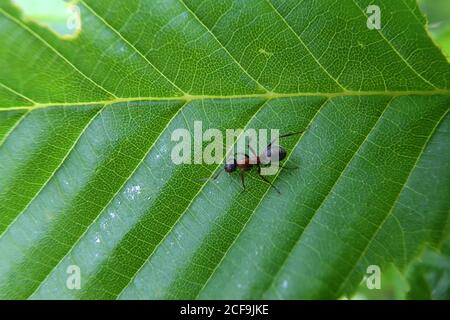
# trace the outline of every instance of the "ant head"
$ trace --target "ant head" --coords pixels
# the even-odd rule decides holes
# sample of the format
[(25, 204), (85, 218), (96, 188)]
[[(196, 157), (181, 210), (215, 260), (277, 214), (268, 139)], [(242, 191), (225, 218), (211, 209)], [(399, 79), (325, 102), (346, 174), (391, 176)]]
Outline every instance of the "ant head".
[(237, 163), (236, 159), (232, 159), (231, 161), (229, 160), (225, 163), (224, 170), (229, 173), (230, 173), (235, 171), (237, 167)]
[[(273, 159), (271, 158), (275, 155), (278, 155), (278, 161), (281, 161), (286, 157), (287, 153), (285, 149), (279, 146), (272, 146), (272, 145), (268, 147), (265, 152), (265, 157), (268, 159)], [(275, 160), (274, 158), (273, 160)]]

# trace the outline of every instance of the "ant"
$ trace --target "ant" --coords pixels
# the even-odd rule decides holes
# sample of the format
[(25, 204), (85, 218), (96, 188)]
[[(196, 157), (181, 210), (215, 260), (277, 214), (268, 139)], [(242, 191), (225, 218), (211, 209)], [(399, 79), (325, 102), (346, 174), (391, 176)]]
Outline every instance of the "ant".
[[(273, 155), (278, 154), (278, 159), (274, 160), (279, 162), (286, 158), (287, 153), (285, 149), (280, 146), (273, 146), (275, 139), (270, 143), (269, 143), (263, 152), (259, 156), (248, 144), (247, 146), (254, 155), (253, 159), (246, 154), (245, 153), (243, 159), (236, 160), (237, 153), (225, 163), (224, 167), (224, 171), (228, 173), (232, 173), (239, 169), (239, 172), (243, 189), (245, 190), (244, 176), (246, 171), (250, 171), (254, 167), (256, 166), (259, 177), (267, 183), (273, 188), (280, 194), (282, 193), (266, 178), (261, 173), (261, 165), (266, 165), (271, 163)], [(279, 138), (289, 137), (290, 136), (303, 133), (305, 131), (301, 131), (297, 132), (294, 132), (282, 135)], [(211, 179), (216, 180), (222, 171), (220, 171)], [(289, 169), (297, 169), (295, 167)], [(208, 180), (207, 178), (200, 180)], [(285, 165), (283, 168), (287, 168)]]

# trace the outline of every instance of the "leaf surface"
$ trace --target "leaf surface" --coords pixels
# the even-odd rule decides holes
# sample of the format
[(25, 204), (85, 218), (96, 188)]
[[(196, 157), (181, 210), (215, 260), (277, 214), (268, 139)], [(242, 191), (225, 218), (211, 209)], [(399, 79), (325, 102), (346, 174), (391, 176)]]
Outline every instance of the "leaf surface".
[[(285, 0), (221, 1), (206, 0), (104, 1), (83, 0), (79, 2), (83, 25), (77, 37), (65, 40), (45, 27), (22, 17), (20, 11), (7, 1), (0, 1), (0, 298), (105, 298), (109, 299), (214, 298), (338, 298), (355, 290), (369, 265), (397, 264), (402, 270), (426, 245), (438, 245), (449, 229), (450, 145), (450, 65), (428, 36), (422, 14), (413, 0), (381, 1), (382, 30), (367, 29), (367, 0)], [(216, 181), (198, 182), (199, 178), (212, 177), (221, 165), (176, 165), (171, 161), (172, 131), (183, 127), (193, 132), (194, 121), (202, 121), (204, 128), (278, 128), (283, 132), (306, 130), (303, 135), (286, 138), (282, 144), (289, 152), (286, 162), (300, 167), (296, 170), (281, 169), (271, 180), (281, 191), (281, 196), (252, 173), (246, 174), (247, 188), (243, 193), (237, 176), (221, 175)], [(73, 264), (81, 267), (81, 290), (67, 289), (67, 268)]]

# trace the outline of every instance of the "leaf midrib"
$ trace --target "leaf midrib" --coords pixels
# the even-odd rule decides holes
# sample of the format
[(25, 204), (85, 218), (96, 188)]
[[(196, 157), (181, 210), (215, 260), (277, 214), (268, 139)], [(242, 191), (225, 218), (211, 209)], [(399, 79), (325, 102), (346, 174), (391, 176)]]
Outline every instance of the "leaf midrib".
[[(181, 96), (161, 97), (139, 97), (123, 98), (119, 97), (113, 92), (109, 91), (84, 73), (55, 48), (21, 21), (0, 8), (0, 13), (16, 23), (22, 28), (29, 32), (40, 41), (42, 42), (79, 73), (89, 81), (113, 98), (109, 100), (68, 103), (40, 103), (38, 102), (31, 106), (21, 106), (5, 108), (0, 108), (0, 112), (5, 110), (32, 109), (56, 105), (64, 105), (105, 104), (142, 100), (142, 101), (149, 100), (155, 101), (166, 100), (183, 100), (187, 103), (193, 100), (216, 99), (228, 99), (261, 98), (270, 99), (286, 97), (315, 96), (323, 96), (327, 98), (333, 98), (338, 96), (373, 95), (386, 95), (390, 96), (413, 95), (428, 95), (441, 94), (450, 95), (450, 89), (443, 89), (436, 86), (421, 75), (403, 56), (390, 42), (379, 29), (378, 31), (384, 42), (386, 42), (405, 64), (410, 69), (423, 81), (435, 89), (424, 90), (386, 91), (357, 91), (349, 90), (342, 86), (328, 71), (320, 62), (304, 42), (301, 37), (292, 27), (285, 18), (273, 5), (270, 1), (266, 0), (265, 1), (271, 9), (281, 20), (294, 35), (313, 58), (319, 67), (343, 90), (341, 91), (325, 93), (315, 92), (293, 93), (280, 93), (272, 92), (265, 87), (247, 71), (218, 39), (211, 29), (206, 26), (197, 14), (190, 9), (183, 0), (178, 0), (180, 4), (184, 6), (198, 23), (204, 28), (227, 53), (240, 69), (246, 74), (260, 87), (264, 89), (265, 93), (244, 95), (217, 95), (192, 95), (184, 91), (155, 66), (151, 61), (127, 39), (107, 21), (82, 0), (78, 1), (88, 10), (98, 18), (105, 26), (116, 34), (123, 41), (129, 46), (177, 90), (185, 95)], [(20, 97), (35, 103), (35, 101), (29, 98), (0, 82), (0, 85), (3, 86)], [(356, 2), (352, 0), (355, 6), (361, 11), (362, 15), (366, 17), (366, 14)]]
[(311, 92), (289, 93), (284, 93), (270, 92), (258, 94), (226, 95), (191, 95), (187, 94), (182, 96), (141, 97), (136, 97), (116, 98), (108, 100), (89, 101), (77, 102), (50, 102), (36, 103), (32, 105), (24, 106), (0, 107), (0, 112), (4, 112), (18, 110), (32, 110), (53, 107), (72, 107), (97, 104), (102, 105), (108, 105), (118, 103), (136, 102), (170, 101), (187, 102), (185, 103), (204, 100), (228, 100), (251, 99), (257, 99), (270, 100), (286, 98), (317, 97), (323, 97), (331, 99), (341, 97), (368, 96), (386, 96), (390, 97), (413, 96), (425, 96), (446, 95), (450, 96), (450, 89), (437, 89), (433, 90), (428, 90), (370, 91), (353, 91), (349, 90), (337, 92)]

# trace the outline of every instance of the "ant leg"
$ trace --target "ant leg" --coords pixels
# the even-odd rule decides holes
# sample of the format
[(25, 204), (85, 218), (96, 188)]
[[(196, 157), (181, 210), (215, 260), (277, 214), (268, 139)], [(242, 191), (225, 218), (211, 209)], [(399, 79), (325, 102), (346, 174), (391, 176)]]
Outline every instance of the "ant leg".
[(281, 194), (280, 190), (276, 187), (266, 178), (261, 174), (261, 168), (262, 167), (258, 166), (258, 173), (259, 177), (267, 183), (273, 188), (277, 191), (277, 193)]
[(257, 164), (259, 163), (259, 159), (258, 155), (255, 151), (250, 145), (249, 143), (247, 146), (248, 148), (252, 153), (254, 157), (255, 158), (251, 158), (247, 156), (249, 155), (246, 156), (249, 158), (249, 162), (252, 164)]
[(294, 170), (299, 169), (299, 167), (297, 166), (288, 166), (285, 165), (281, 166), (281, 169)]
[(240, 171), (240, 176), (242, 184), (243, 190), (245, 190), (244, 175), (244, 171)]
[(247, 144), (248, 149), (252, 152), (255, 157), (257, 156), (257, 154), (254, 149), (249, 145), (251, 144)]
[(288, 133), (280, 136), (279, 138), (287, 137), (290, 136), (303, 133), (305, 131), (303, 130), (301, 131)]
[(219, 170), (212, 178), (212, 180), (216, 180), (223, 171), (224, 170)]
[[(301, 131), (288, 133), (280, 136), (279, 135), (278, 139), (291, 136), (294, 135), (303, 133), (306, 130), (303, 130)], [(273, 139), (269, 145), (266, 147), (268, 148), (274, 143), (276, 139)]]

